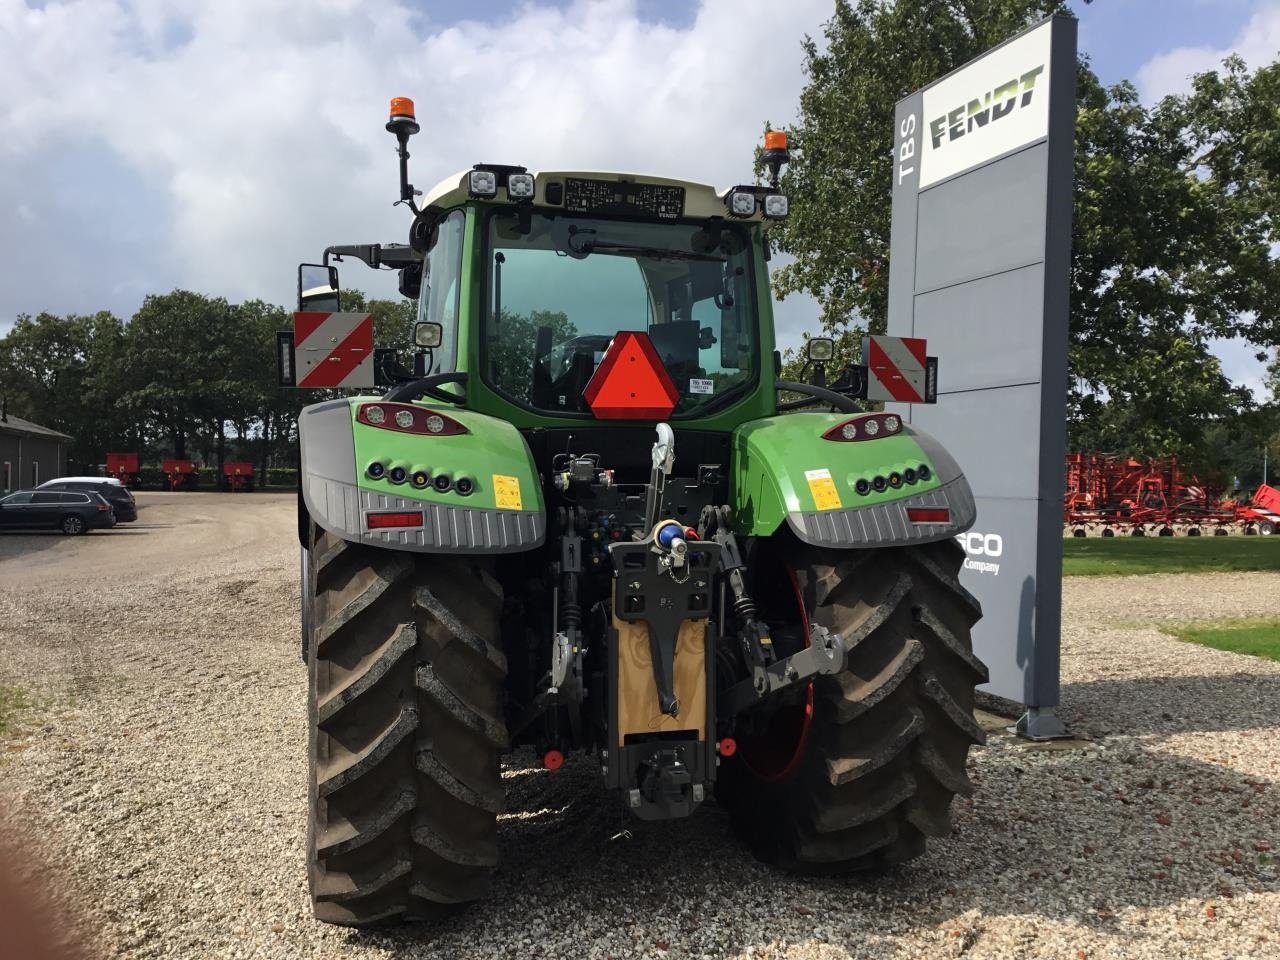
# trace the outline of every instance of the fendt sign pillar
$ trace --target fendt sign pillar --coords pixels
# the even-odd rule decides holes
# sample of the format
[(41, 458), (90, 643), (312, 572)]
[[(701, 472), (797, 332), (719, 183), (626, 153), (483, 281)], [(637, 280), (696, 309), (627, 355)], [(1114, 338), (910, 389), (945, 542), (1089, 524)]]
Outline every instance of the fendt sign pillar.
[(967, 553), (961, 582), (981, 600), (985, 616), (974, 630), (975, 650), (991, 670), (987, 692), (1027, 705), (1018, 730), (1031, 738), (1050, 738), (1065, 732), (1057, 717), (1061, 617), (1062, 509), (1077, 24), (1070, 16), (1052, 16), (899, 103), (896, 110), (888, 334), (924, 338), (942, 362), (938, 405), (903, 407), (902, 416), (946, 442), (970, 480), (978, 505), (976, 525), (960, 539)]

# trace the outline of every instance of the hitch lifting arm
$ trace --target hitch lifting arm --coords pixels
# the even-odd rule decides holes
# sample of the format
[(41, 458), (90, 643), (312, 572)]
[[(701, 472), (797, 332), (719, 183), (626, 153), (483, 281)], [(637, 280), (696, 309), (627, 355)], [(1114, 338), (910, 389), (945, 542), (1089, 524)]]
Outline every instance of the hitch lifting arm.
[(820, 674), (837, 674), (844, 668), (846, 648), (842, 637), (814, 623), (810, 628), (809, 646), (788, 657), (776, 661), (763, 668), (756, 668), (751, 679), (743, 680), (723, 693), (718, 700), (720, 717), (725, 720), (749, 708), (769, 696)]

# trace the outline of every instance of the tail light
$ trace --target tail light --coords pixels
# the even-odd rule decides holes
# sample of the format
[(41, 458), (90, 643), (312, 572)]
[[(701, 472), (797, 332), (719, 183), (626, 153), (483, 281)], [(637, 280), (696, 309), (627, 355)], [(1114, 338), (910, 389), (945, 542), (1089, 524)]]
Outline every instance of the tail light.
[(378, 402), (362, 404), (357, 409), (356, 420), (363, 424), (397, 432), (437, 436), (449, 436), (469, 433), (465, 426), (449, 416), (427, 408), (409, 404)]
[(105, 512), (111, 509), (108, 504), (104, 503), (97, 505), (98, 512)]
[(908, 519), (913, 523), (926, 524), (950, 524), (950, 513), (948, 508), (928, 508), (908, 507), (906, 511)]
[(824, 439), (845, 442), (852, 442), (877, 439), (898, 434), (902, 432), (902, 421), (897, 414), (869, 414), (853, 418), (833, 427), (822, 435)]
[(369, 529), (406, 528), (422, 527), (424, 520), (423, 513), (419, 511), (412, 511), (408, 512), (383, 512), (367, 514), (367, 524)]

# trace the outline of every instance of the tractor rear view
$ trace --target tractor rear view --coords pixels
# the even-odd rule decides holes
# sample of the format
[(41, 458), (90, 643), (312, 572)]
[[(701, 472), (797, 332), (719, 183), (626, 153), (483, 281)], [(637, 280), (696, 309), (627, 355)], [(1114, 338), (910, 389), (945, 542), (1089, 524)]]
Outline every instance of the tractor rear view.
[[(408, 140), (417, 130), (411, 101), (394, 99), (389, 127), (400, 143), (401, 198), (414, 214), (407, 244), (331, 246), (322, 263), (299, 268), (300, 309), (278, 352), (282, 384), (383, 388), (306, 407), (299, 416), (304, 655), (310, 679), (310, 883), (318, 918), (347, 925), (426, 915), (484, 897), (498, 860), (496, 821), (505, 804), (499, 763), (506, 752), (528, 746), (551, 772), (572, 752), (586, 752), (623, 809), (647, 821), (691, 816), (714, 795), (759, 858), (802, 873), (876, 870), (920, 855), (928, 838), (947, 834), (952, 796), (970, 791), (965, 757), (983, 735), (972, 716), (975, 687), (987, 677), (969, 642), (980, 608), (957, 580), (963, 554), (954, 536), (971, 526), (976, 508), (966, 479), (942, 446), (894, 413), (870, 410), (866, 395), (931, 400), (934, 367), (921, 342), (879, 338), (863, 354), (880, 360), (840, 372), (825, 386), (828, 341), (811, 341), (814, 384), (779, 380), (767, 272), (767, 227), (788, 214), (777, 180), (787, 149), (782, 134), (766, 137), (769, 184), (718, 191), (700, 184), (624, 173), (530, 172), (523, 167), (480, 163), (421, 195), (407, 182)], [(366, 317), (339, 311), (336, 258), (400, 269), (401, 291), (419, 301), (414, 344), (376, 349)]]

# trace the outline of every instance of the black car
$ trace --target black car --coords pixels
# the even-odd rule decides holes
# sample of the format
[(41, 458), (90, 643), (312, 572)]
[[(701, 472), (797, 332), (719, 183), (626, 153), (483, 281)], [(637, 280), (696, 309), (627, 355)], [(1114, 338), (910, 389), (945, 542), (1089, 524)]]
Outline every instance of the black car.
[(41, 491), (91, 492), (99, 494), (111, 505), (119, 522), (134, 522), (137, 518), (137, 509), (135, 500), (130, 491), (117, 481), (105, 478), (81, 477), (64, 477), (44, 482), (33, 489)]
[(91, 529), (113, 527), (117, 521), (112, 507), (102, 496), (94, 492), (68, 492), (44, 490), (28, 490), (13, 493), (0, 500), (0, 529), (59, 529), (70, 535), (81, 534)]

